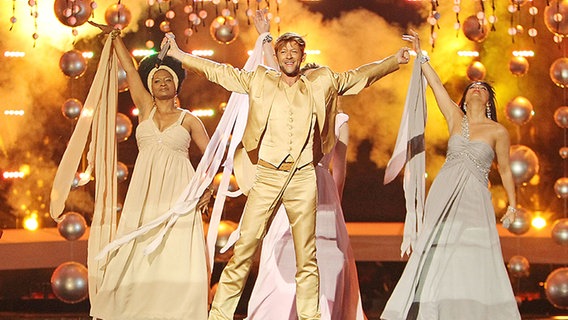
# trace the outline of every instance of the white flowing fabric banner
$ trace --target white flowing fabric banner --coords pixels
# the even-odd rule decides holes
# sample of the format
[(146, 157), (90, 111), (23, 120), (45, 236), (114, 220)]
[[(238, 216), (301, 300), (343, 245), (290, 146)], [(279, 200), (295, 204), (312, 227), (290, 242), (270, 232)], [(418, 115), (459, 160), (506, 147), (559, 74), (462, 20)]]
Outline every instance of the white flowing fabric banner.
[[(219, 123), (209, 143), (192, 179), (179, 197), (175, 205), (169, 210), (156, 219), (142, 226), (135, 231), (113, 241), (99, 252), (96, 259), (101, 259), (119, 247), (157, 227), (162, 228), (145, 250), (145, 254), (151, 253), (160, 245), (165, 234), (175, 223), (179, 217), (194, 210), (199, 199), (206, 189), (210, 185), (218, 171), (226, 152), (226, 158), (223, 164), (223, 173), (217, 192), (209, 224), (206, 241), (209, 266), (211, 271), (214, 262), (215, 248), (219, 225), (226, 197), (235, 197), (241, 195), (241, 191), (230, 192), (228, 188), (233, 168), (234, 153), (242, 138), (247, 120), (249, 103), (247, 95), (232, 93)], [(252, 54), (247, 61), (244, 67), (245, 70), (252, 70), (258, 65), (262, 63), (262, 44), (263, 34), (258, 38)], [(228, 142), (229, 146), (227, 151)]]
[(406, 214), (404, 228), (403, 241), (401, 245), (401, 256), (411, 252), (423, 222), (425, 195), (425, 149), (424, 134), (427, 112), (425, 93), (427, 82), (422, 74), (420, 62), (416, 59), (413, 66), (413, 70), (408, 90), (401, 122), (394, 150), (385, 170), (384, 184), (391, 182), (398, 174), (403, 167), (405, 167), (403, 185), (406, 204)]

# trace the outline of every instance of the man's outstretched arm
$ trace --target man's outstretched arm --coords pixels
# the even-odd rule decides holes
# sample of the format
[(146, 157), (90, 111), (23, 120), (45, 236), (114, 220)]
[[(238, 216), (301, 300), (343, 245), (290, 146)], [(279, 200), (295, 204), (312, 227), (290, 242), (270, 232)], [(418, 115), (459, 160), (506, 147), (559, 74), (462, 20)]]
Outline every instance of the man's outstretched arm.
[(369, 86), (376, 81), (381, 78), (399, 69), (399, 65), (408, 63), (409, 59), (409, 48), (403, 47), (396, 53), (384, 59), (366, 64), (352, 70), (339, 74), (338, 81), (338, 91), (340, 95), (351, 95), (359, 93), (364, 88)]
[(181, 61), (184, 68), (197, 74), (205, 77), (210, 81), (220, 85), (229, 91), (245, 94), (249, 92), (250, 81), (252, 77), (252, 73), (231, 66), (226, 64), (223, 64), (182, 51), (178, 46), (172, 33), (167, 33), (162, 42), (162, 47), (167, 44), (170, 46), (167, 55)]

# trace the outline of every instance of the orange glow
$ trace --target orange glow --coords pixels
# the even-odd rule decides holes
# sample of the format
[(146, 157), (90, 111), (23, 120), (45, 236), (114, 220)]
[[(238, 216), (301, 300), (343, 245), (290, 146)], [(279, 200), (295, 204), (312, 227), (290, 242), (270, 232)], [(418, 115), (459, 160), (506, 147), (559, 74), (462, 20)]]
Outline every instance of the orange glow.
[(196, 110), (192, 110), (191, 113), (198, 117), (211, 117), (215, 115), (215, 111), (212, 109), (194, 109)]
[(547, 221), (542, 217), (538, 216), (536, 216), (532, 219), (531, 224), (531, 225), (537, 229), (541, 229), (545, 227), (547, 225)]
[(155, 50), (139, 49), (137, 49), (132, 51), (132, 55), (135, 57), (144, 57), (153, 54), (157, 53), (156, 52)]
[(20, 166), (19, 171), (20, 172), (25, 176), (29, 175), (31, 171), (30, 165), (26, 164)]
[(3, 173), (3, 178), (6, 179), (15, 179), (22, 178), (24, 177), (24, 173), (19, 171), (14, 171), (12, 172), (6, 171), (4, 172)]
[(22, 116), (26, 113), (25, 112), (24, 110), (5, 110), (4, 113), (4, 115), (9, 116)]
[(10, 58), (20, 58), (25, 56), (25, 52), (15, 51), (5, 51), (4, 54), (5, 57)]
[(475, 51), (459, 51), (457, 52), (458, 56), (465, 57), (479, 57), (479, 52)]
[(38, 229), (39, 227), (38, 217), (36, 213), (34, 213), (28, 216), (29, 217), (24, 218), (23, 223), (23, 227), (27, 230), (34, 231)]
[(518, 51), (513, 51), (513, 56), (530, 57), (534, 57), (535, 55), (534, 51), (532, 50), (522, 50)]
[(213, 50), (194, 50), (193, 49), (192, 54), (197, 56), (208, 57), (213, 56), (214, 52)]
[(538, 185), (540, 182), (540, 177), (537, 172), (529, 181), (529, 184), (532, 185)]
[(84, 51), (86, 52), (82, 52), (82, 56), (87, 59), (90, 59), (94, 57), (94, 52), (90, 51)]
[(92, 176), (88, 173), (86, 172), (82, 172), (78, 174), (79, 178), (79, 186), (85, 185), (87, 183), (91, 180), (92, 180)]

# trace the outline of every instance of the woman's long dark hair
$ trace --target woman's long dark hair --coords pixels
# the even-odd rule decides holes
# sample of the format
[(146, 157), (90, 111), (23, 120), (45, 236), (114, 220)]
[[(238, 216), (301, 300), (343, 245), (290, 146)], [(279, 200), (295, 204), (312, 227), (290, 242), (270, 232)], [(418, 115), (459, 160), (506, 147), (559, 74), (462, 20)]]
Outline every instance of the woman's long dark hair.
[(491, 115), (488, 118), (496, 122), (497, 122), (496, 105), (496, 97), (494, 88), (488, 83), (483, 81), (476, 81), (471, 83), (467, 86), (463, 92), (462, 97), (459, 103), (460, 109), (466, 114), (467, 112), (465, 106), (465, 100), (467, 92), (472, 85), (477, 84), (483, 85), (487, 90), (489, 95), (488, 100)]

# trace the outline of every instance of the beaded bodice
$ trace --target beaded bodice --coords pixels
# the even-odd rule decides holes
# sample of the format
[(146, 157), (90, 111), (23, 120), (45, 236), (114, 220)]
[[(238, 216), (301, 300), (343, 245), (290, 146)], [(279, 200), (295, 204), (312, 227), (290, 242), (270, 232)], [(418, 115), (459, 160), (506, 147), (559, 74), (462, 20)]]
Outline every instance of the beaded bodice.
[(465, 114), (461, 123), (461, 134), (459, 135), (455, 134), (451, 136), (448, 145), (448, 149), (446, 157), (446, 165), (453, 165), (461, 163), (470, 168), (481, 180), (488, 181), (488, 176), (494, 156), (494, 151), (486, 142), (480, 141), (470, 141), (469, 136), (469, 125)]
[(463, 115), (461, 123), (461, 133), (464, 138), (469, 141), (470, 140), (469, 129), (469, 124), (466, 115)]

